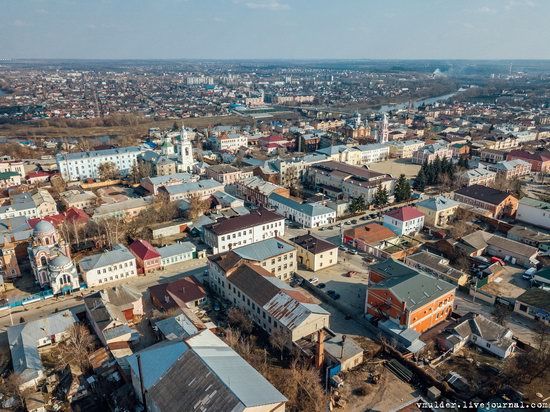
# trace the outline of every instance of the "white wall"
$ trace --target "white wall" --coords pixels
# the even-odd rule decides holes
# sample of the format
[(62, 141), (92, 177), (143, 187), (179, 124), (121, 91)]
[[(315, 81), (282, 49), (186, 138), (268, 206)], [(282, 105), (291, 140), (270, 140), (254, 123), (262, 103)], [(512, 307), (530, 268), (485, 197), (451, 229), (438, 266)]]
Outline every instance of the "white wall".
[(116, 263), (116, 264), (90, 270), (81, 274), (89, 287), (99, 285), (101, 285), (115, 281), (132, 277), (137, 276), (136, 260), (135, 258), (125, 261)]

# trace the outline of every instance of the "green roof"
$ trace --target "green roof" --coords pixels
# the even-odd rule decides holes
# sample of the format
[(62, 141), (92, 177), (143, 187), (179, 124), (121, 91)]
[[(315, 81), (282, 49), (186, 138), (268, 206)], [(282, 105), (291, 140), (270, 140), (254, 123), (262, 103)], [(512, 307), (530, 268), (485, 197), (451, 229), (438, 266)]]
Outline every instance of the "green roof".
[(9, 172), (0, 172), (0, 180), (6, 180), (10, 179), (10, 178), (15, 176), (19, 176), (19, 174), (15, 172), (11, 172), (11, 171)]
[(539, 270), (535, 273), (535, 276), (537, 276), (550, 280), (550, 267), (546, 267)]
[(417, 274), (418, 271), (408, 266), (403, 263), (392, 258), (380, 262), (369, 265), (369, 269), (373, 271), (384, 275), (387, 277), (397, 277)]
[(521, 199), (519, 203), (525, 205), (533, 207), (540, 209), (543, 209), (550, 210), (550, 203), (540, 200), (527, 197), (525, 197)]

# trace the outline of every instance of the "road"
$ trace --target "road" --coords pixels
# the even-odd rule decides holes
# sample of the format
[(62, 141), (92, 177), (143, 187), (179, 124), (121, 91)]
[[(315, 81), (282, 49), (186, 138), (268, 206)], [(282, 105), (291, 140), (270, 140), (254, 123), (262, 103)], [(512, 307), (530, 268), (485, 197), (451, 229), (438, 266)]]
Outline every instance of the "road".
[[(83, 290), (82, 293), (85, 296), (103, 289), (123, 284), (128, 284), (143, 292), (149, 287), (157, 284), (171, 281), (188, 276), (195, 275), (201, 282), (206, 268), (206, 259), (194, 259), (175, 266), (174, 268), (141, 276), (127, 280), (116, 282), (112, 282), (107, 285)], [(12, 309), (12, 316), (14, 324), (19, 324), (21, 316), (26, 321), (35, 320), (43, 317), (58, 311), (74, 307), (82, 304), (81, 292), (78, 292), (72, 295), (49, 299), (33, 303), (25, 306)], [(0, 332), (6, 330), (7, 327), (11, 325), (9, 310), (5, 310), (0, 313)]]

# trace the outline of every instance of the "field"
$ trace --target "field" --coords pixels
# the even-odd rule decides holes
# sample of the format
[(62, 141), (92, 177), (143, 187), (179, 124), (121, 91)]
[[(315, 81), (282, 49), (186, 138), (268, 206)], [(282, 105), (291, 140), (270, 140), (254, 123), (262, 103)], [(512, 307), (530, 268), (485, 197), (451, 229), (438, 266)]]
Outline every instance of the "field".
[(72, 127), (57, 127), (53, 126), (41, 127), (35, 124), (24, 123), (20, 124), (6, 124), (0, 125), (0, 137), (16, 137), (23, 138), (27, 137), (40, 138), (79, 137), (118, 136), (134, 138), (146, 135), (149, 128), (155, 127), (164, 128), (169, 128), (176, 122), (180, 125), (184, 123), (186, 127), (197, 128), (205, 128), (221, 124), (226, 125), (242, 125), (251, 124), (254, 120), (238, 116), (219, 116), (215, 117), (205, 117), (195, 118), (154, 120), (146, 121), (137, 125), (128, 126)]

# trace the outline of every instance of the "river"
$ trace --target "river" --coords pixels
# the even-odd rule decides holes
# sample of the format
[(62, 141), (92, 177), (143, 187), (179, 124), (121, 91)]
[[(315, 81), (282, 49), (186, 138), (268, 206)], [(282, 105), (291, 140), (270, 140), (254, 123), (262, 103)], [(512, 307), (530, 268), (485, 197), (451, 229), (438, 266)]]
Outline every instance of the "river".
[[(423, 105), (429, 105), (440, 101), (444, 101), (454, 96), (462, 90), (458, 90), (458, 91), (439, 96), (421, 99), (414, 101), (412, 105), (415, 109)], [(408, 102), (402, 102), (404, 103), (389, 104), (381, 106), (378, 111), (384, 113), (382, 112), (394, 111), (408, 108), (409, 104)]]

